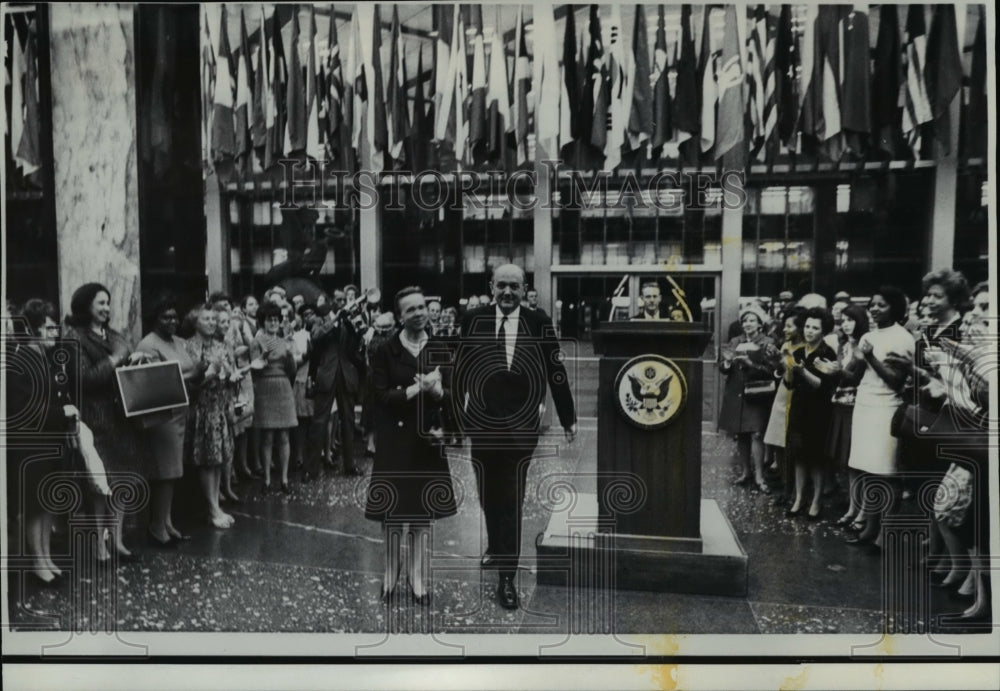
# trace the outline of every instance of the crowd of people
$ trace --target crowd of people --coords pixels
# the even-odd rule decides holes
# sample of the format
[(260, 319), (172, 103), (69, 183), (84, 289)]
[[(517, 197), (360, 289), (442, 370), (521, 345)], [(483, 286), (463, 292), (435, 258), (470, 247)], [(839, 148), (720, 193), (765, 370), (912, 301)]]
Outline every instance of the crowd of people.
[(912, 301), (896, 286), (882, 286), (871, 297), (855, 298), (842, 290), (828, 303), (824, 295), (808, 294), (795, 301), (792, 292), (782, 292), (770, 306), (755, 302), (744, 306), (721, 352), (720, 370), (726, 377), (719, 418), (720, 429), (735, 436), (741, 472), (735, 482), (753, 486), (767, 495), (778, 489), (774, 502), (789, 516), (819, 521), (825, 505), (841, 499), (847, 510), (834, 522), (845, 531), (845, 543), (877, 554), (883, 546), (883, 518), (900, 510), (900, 500), (924, 495), (924, 487), (934, 489), (930, 531), (923, 562), (912, 566), (929, 569), (932, 585), (969, 604), (956, 617), (972, 623), (989, 617), (990, 586), (984, 551), (988, 543), (988, 360), (995, 347), (988, 322), (989, 292), (985, 282), (971, 289), (962, 273), (947, 269), (929, 272), (922, 280), (922, 296)]
[[(17, 347), (33, 366), (11, 370), (12, 410), (26, 409), (39, 389), (39, 373), (51, 393), (42, 429), (70, 439), (60, 459), (40, 463), (12, 454), (8, 467), (18, 486), (11, 495), (28, 498), (18, 507), (33, 558), (32, 578), (42, 586), (58, 586), (64, 574), (51, 557), (52, 504), (38, 499), (48, 473), (85, 467), (87, 511), (104, 519), (96, 557), (103, 566), (138, 558), (124, 541), (120, 511), (112, 498), (114, 483), (126, 476), (147, 480), (151, 491), (146, 539), (151, 547), (168, 550), (191, 538), (174, 524), (174, 486), (187, 474), (196, 476), (206, 522), (217, 529), (229, 529), (236, 522), (225, 506), (243, 503), (248, 491), (291, 493), (290, 472), (298, 470), (300, 483), (314, 482), (324, 467), (349, 476), (364, 475), (355, 452), (355, 439), (363, 439), (365, 453), (373, 458), (365, 516), (383, 524), (387, 550), (383, 598), (394, 595), (403, 555), (407, 555), (407, 581), (414, 602), (428, 604), (429, 522), (457, 512), (445, 450), (465, 435), (455, 397), (471, 397), (475, 432), (508, 438), (507, 410), (479, 409), (482, 387), (544, 394), (546, 382), (554, 382), (560, 416), (570, 439), (575, 431), (575, 414), (562, 362), (548, 350), (558, 348), (547, 316), (537, 305), (537, 291), (527, 290), (523, 269), (513, 266), (496, 269), (492, 297), (470, 298), (459, 307), (445, 306), (413, 285), (398, 292), (389, 311), (381, 310), (378, 293), (349, 285), (310, 300), (274, 285), (259, 300), (251, 294), (238, 301), (217, 292), (182, 316), (177, 301), (168, 295), (149, 302), (146, 317), (152, 328), (137, 345), (111, 326), (111, 290), (93, 282), (75, 290), (61, 336), (80, 345), (76, 362), (55, 353), (60, 327), (52, 304), (30, 299), (19, 312), (25, 332), (17, 335)], [(510, 448), (499, 453), (473, 440), (473, 453), (490, 542), (482, 566), (500, 571), (498, 598), (505, 608), (519, 606), (513, 581), (519, 551), (523, 477), (537, 441), (540, 399), (531, 394), (509, 403), (515, 409), (528, 405), (534, 411)], [(124, 414), (116, 373), (121, 367), (159, 363), (177, 363), (189, 403), (130, 419)], [(546, 379), (525, 384), (509, 360), (485, 375), (478, 364), (460, 377), (459, 340), (471, 338), (475, 319), (492, 324), (495, 317), (507, 333), (509, 354), (536, 359)], [(537, 353), (521, 341), (526, 334), (545, 347)], [(499, 330), (483, 339), (496, 350)], [(73, 400), (71, 381), (80, 381), (79, 401)]]
[[(236, 520), (224, 507), (241, 503), (249, 491), (290, 493), (293, 471), (303, 484), (315, 481), (323, 468), (352, 477), (364, 474), (358, 456), (373, 457), (365, 515), (383, 525), (386, 549), (383, 598), (393, 596), (404, 562), (413, 601), (428, 603), (429, 523), (457, 512), (445, 449), (468, 437), (489, 542), (481, 566), (499, 571), (497, 597), (502, 607), (517, 608), (516, 575), (526, 472), (537, 442), (541, 405), (548, 387), (568, 441), (576, 434), (575, 408), (550, 323), (517, 265), (494, 270), (491, 296), (448, 307), (413, 285), (398, 292), (384, 312), (375, 293), (348, 286), (310, 300), (277, 287), (239, 301), (219, 292), (185, 313), (169, 295), (147, 303), (149, 331), (137, 345), (111, 326), (111, 292), (98, 282), (76, 289), (62, 327), (51, 303), (29, 299), (19, 311), (25, 332), (15, 338), (15, 354), (27, 365), (8, 369), (9, 409), (27, 409), (44, 381), (45, 403), (37, 433), (65, 435), (67, 454), (36, 459), (9, 448), (9, 472), (33, 563), (32, 576), (42, 586), (57, 585), (63, 576), (49, 546), (55, 518), (42, 486), (53, 471), (84, 468), (85, 510), (105, 521), (95, 557), (104, 564), (137, 559), (123, 537), (121, 510), (111, 499), (116, 479), (141, 477), (150, 483), (147, 542), (167, 550), (190, 538), (173, 521), (175, 485), (187, 473), (196, 477), (206, 524), (227, 530)], [(988, 420), (989, 292), (985, 283), (971, 288), (959, 272), (939, 269), (924, 276), (921, 297), (912, 301), (897, 287), (884, 286), (868, 297), (806, 295), (797, 300), (786, 291), (770, 304), (745, 304), (721, 351), (720, 370), (726, 377), (719, 427), (736, 438), (740, 466), (737, 482), (775, 497), (788, 516), (817, 521), (838, 498), (846, 509), (836, 521), (849, 545), (877, 552), (883, 544), (883, 519), (897, 511), (901, 500), (936, 486), (925, 563), (934, 585), (970, 602), (958, 617), (972, 622), (988, 616)], [(155, 362), (177, 363), (190, 403), (131, 420), (123, 412), (116, 369)], [(652, 285), (644, 287), (642, 319), (660, 317)], [(79, 346), (73, 361), (55, 348), (60, 333)], [(537, 359), (537, 366), (513, 367), (521, 358)], [(947, 442), (960, 442), (958, 450), (938, 453)]]

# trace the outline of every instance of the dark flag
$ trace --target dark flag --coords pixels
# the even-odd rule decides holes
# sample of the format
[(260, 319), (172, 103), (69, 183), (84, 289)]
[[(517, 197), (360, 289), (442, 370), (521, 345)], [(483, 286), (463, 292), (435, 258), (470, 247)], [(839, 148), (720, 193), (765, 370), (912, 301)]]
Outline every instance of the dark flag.
[(523, 6), (518, 5), (518, 25), (516, 44), (516, 54), (514, 74), (514, 107), (513, 112), (516, 159), (518, 165), (525, 163), (528, 159), (528, 93), (530, 89), (531, 69), (525, 41), (525, 24), (523, 14)]
[(372, 53), (370, 57), (373, 75), (372, 80), (373, 133), (371, 142), (372, 148), (372, 172), (378, 172), (384, 170), (386, 163), (385, 159), (388, 152), (388, 133), (384, 83), (382, 71), (381, 48), (381, 35), (382, 29), (380, 16), (379, 5), (376, 4), (373, 9), (374, 14), (373, 27)]
[[(342, 135), (344, 128), (342, 117), (342, 107), (344, 96), (343, 71), (335, 15), (331, 10), (330, 17), (330, 28), (328, 36), (328, 53), (325, 69), (325, 96), (327, 101), (325, 130), (326, 156), (328, 161), (334, 161), (342, 166), (343, 162), (345, 140)], [(349, 146), (349, 133), (346, 144)]]
[[(631, 109), (628, 124), (629, 138), (626, 142), (627, 149), (634, 150), (642, 146), (654, 135), (654, 111), (658, 110), (657, 115), (661, 118), (669, 112), (669, 89), (667, 88), (665, 100), (654, 101), (654, 96), (650, 82), (651, 74), (649, 55), (647, 24), (643, 5), (636, 5), (632, 45), (635, 64)], [(668, 87), (668, 75), (664, 59), (660, 66), (660, 73), (657, 80), (657, 93), (662, 99), (663, 95), (659, 88), (662, 81)], [(657, 38), (657, 47), (659, 48), (660, 33), (658, 29)], [(669, 127), (669, 119), (663, 126), (664, 130)], [(664, 44), (662, 53), (664, 57), (666, 52)], [(655, 120), (656, 125), (661, 121)]]
[(489, 159), (496, 162), (504, 168), (508, 158), (507, 145), (508, 133), (511, 129), (510, 108), (506, 60), (502, 41), (499, 30), (495, 30), (491, 49), (490, 70), (488, 85), (488, 139), (487, 146)]
[(923, 131), (932, 120), (933, 116), (925, 87), (924, 68), (926, 63), (927, 39), (923, 5), (909, 5), (905, 28), (906, 41), (904, 45), (905, 65), (905, 86), (903, 91), (904, 103), (902, 118), (903, 132), (915, 156), (919, 157), (922, 147), (921, 143)]
[(699, 80), (700, 128), (700, 136), (694, 159), (689, 162), (696, 166), (700, 160), (702, 152), (708, 155), (715, 143), (716, 127), (716, 111), (718, 100), (718, 89), (716, 79), (716, 56), (712, 53), (711, 28), (711, 21), (712, 5), (705, 5), (703, 9), (703, 29), (700, 50), (698, 73)]
[(413, 107), (412, 126), (408, 134), (409, 146), (408, 162), (411, 171), (416, 174), (428, 168), (428, 147), (431, 137), (431, 131), (433, 124), (429, 119), (424, 89), (423, 58), (423, 50), (421, 45), (418, 56), (418, 67), (415, 80), (415, 93)]
[(251, 131), (253, 147), (258, 151), (258, 155), (262, 157), (267, 134), (266, 109), (268, 82), (268, 43), (265, 30), (266, 20), (263, 5), (260, 5), (260, 15), (259, 48), (257, 52), (257, 66), (254, 75), (254, 86), (252, 96), (252, 120)]
[(778, 116), (777, 130), (780, 141), (791, 148), (795, 143), (799, 104), (799, 95), (797, 89), (796, 70), (799, 63), (798, 49), (792, 27), (792, 5), (782, 4), (779, 16), (775, 47), (776, 98)]
[(924, 75), (927, 95), (935, 123), (936, 138), (940, 142), (945, 154), (951, 153), (951, 128), (950, 107), (961, 87), (963, 76), (954, 5), (935, 4), (927, 43), (926, 64)]
[(582, 77), (577, 60), (577, 54), (575, 18), (575, 7), (567, 4), (563, 47), (562, 64), (563, 74), (567, 95), (574, 107), (569, 108), (570, 131), (568, 137), (562, 136), (561, 157), (571, 166), (580, 167), (580, 146), (584, 136), (582, 131), (581, 82)]
[(875, 146), (882, 151), (887, 152), (891, 158), (897, 158), (901, 149), (901, 123), (900, 92), (902, 81), (902, 69), (898, 14), (897, 6), (883, 3), (880, 7), (878, 35), (874, 53), (874, 64), (872, 80), (872, 118), (871, 123)]
[(739, 46), (736, 10), (734, 5), (727, 5), (725, 11), (723, 41), (717, 72), (718, 107), (717, 120), (717, 136), (714, 143), (716, 160), (725, 157), (725, 164), (728, 169), (742, 169), (746, 163), (745, 125), (744, 121), (745, 107), (743, 93), (744, 73)]
[[(300, 57), (300, 27), (298, 6), (294, 5), (292, 11), (292, 33), (289, 56), (289, 74), (286, 93), (287, 109), (287, 143), (289, 152), (304, 151), (306, 144), (306, 128), (307, 124), (306, 103), (306, 87), (303, 79), (304, 75)], [(278, 16), (277, 8), (274, 16)]]
[(842, 80), (842, 103), (841, 112), (842, 124), (848, 149), (859, 157), (864, 154), (871, 130), (870, 69), (870, 46), (868, 13), (863, 10), (854, 9), (841, 20), (842, 50), (841, 63), (843, 67)]
[(699, 77), (691, 22), (692, 8), (688, 3), (681, 7), (681, 31), (679, 56), (676, 67), (677, 72), (674, 92), (672, 125), (676, 132), (682, 158), (688, 161), (692, 160), (697, 163), (698, 142), (700, 137), (700, 100)]
[(590, 21), (589, 25), (590, 39), (587, 62), (588, 74), (584, 106), (590, 105), (591, 109), (589, 142), (598, 155), (603, 156), (607, 140), (607, 121), (610, 96), (610, 79), (603, 45), (598, 5), (594, 4), (590, 6)]
[(473, 64), (471, 78), (471, 100), (469, 116), (469, 140), (471, 151), (471, 160), (478, 164), (486, 160), (488, 144), (486, 102), (486, 75), (485, 52), (481, 6), (477, 4), (470, 6), (470, 28), (475, 31), (472, 39), (473, 53)]
[(980, 6), (978, 22), (973, 44), (968, 97), (962, 128), (963, 145), (962, 155), (969, 158), (986, 156), (988, 140), (988, 100), (986, 88), (987, 82), (986, 20), (984, 6)]
[[(652, 96), (652, 136), (650, 142), (650, 159), (655, 162), (659, 159), (663, 145), (673, 137), (672, 118), (672, 108), (678, 104), (671, 104), (669, 85), (669, 69), (667, 63), (667, 48), (665, 32), (665, 18), (663, 5), (658, 5), (657, 29), (654, 47), (653, 76), (655, 80)], [(639, 79), (636, 85), (636, 91), (640, 88), (643, 82)], [(679, 88), (681, 78), (678, 70), (677, 83)], [(682, 9), (682, 23), (684, 20), (684, 9)], [(685, 6), (689, 15), (691, 9)], [(645, 32), (645, 20), (643, 20), (643, 29)], [(638, 32), (638, 19), (636, 32)]]
[(404, 164), (404, 142), (409, 130), (408, 113), (408, 101), (406, 91), (403, 63), (403, 47), (401, 38), (398, 11), (398, 6), (394, 4), (392, 24), (390, 54), (387, 105), (387, 112), (388, 124), (387, 128), (389, 140), (388, 149), (389, 156), (398, 164)]

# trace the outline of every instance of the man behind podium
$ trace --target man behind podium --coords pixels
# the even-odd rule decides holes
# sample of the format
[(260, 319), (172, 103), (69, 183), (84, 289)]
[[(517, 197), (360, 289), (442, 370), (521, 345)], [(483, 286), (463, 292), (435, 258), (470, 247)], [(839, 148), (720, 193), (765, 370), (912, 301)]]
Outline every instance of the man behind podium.
[(655, 282), (651, 281), (643, 284), (641, 288), (642, 311), (632, 317), (632, 320), (661, 320), (665, 318), (661, 311), (661, 303), (662, 299), (660, 286)]
[(506, 609), (518, 608), (518, 596), (514, 581), (520, 552), (522, 508), (528, 467), (538, 441), (540, 420), (539, 410), (548, 384), (567, 441), (572, 442), (576, 433), (576, 415), (571, 391), (551, 320), (546, 316), (520, 306), (526, 289), (524, 271), (516, 265), (503, 265), (494, 270), (491, 286), (495, 302), (467, 312), (462, 321), (453, 382), (463, 432), (471, 438), (471, 451), (481, 506), (486, 520), (487, 547), (482, 566), (499, 570), (498, 601)]

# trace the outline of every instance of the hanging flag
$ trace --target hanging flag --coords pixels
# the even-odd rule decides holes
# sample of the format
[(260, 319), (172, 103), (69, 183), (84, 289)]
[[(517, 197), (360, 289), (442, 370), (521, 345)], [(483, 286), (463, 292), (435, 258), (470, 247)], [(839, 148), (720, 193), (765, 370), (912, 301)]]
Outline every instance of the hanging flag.
[[(634, 150), (646, 144), (654, 134), (654, 96), (651, 84), (651, 68), (649, 58), (648, 33), (644, 5), (636, 5), (632, 39), (634, 74), (632, 82), (632, 91), (631, 108), (628, 121), (629, 149)], [(656, 48), (658, 61), (656, 65), (657, 75), (656, 82), (658, 95), (661, 77), (666, 88), (666, 105), (655, 103), (661, 107), (657, 114), (661, 116), (669, 112), (669, 76), (666, 67), (666, 50), (665, 41), (661, 51), (659, 42), (660, 34), (658, 29)]]
[(525, 25), (522, 5), (518, 5), (516, 36), (516, 54), (514, 76), (514, 107), (513, 111), (516, 161), (519, 165), (527, 162), (529, 154), (528, 149), (529, 116), (528, 99), (528, 93), (530, 89), (530, 64), (525, 41)]
[(700, 147), (703, 153), (709, 152), (715, 143), (716, 127), (716, 111), (718, 99), (718, 88), (716, 78), (716, 55), (712, 52), (711, 29), (712, 6), (705, 5), (704, 10), (703, 32), (701, 42), (701, 54), (699, 64), (701, 90)]
[(932, 20), (927, 43), (926, 61), (924, 75), (927, 95), (935, 125), (936, 138), (941, 143), (944, 154), (951, 153), (951, 142), (950, 107), (961, 87), (963, 74), (958, 38), (954, 5), (934, 4), (933, 9)]
[[(846, 7), (824, 5), (815, 10), (815, 20), (809, 23), (812, 27), (812, 51), (811, 76), (808, 87), (804, 92), (802, 133), (811, 136), (829, 158), (837, 160), (842, 152), (841, 140), (840, 53), (840, 16), (850, 10)], [(807, 69), (806, 60), (808, 49), (803, 47), (803, 73)]]
[(987, 81), (986, 19), (984, 6), (980, 5), (977, 26), (973, 42), (968, 97), (962, 125), (962, 157), (986, 157), (988, 141), (988, 99), (986, 87)]
[(773, 160), (777, 120), (775, 86), (775, 49), (776, 39), (774, 27), (763, 4), (758, 4), (754, 10), (748, 43), (747, 58), (749, 109), (752, 130), (751, 157), (763, 160)]
[(358, 168), (367, 168), (368, 164), (366, 158), (370, 157), (370, 153), (365, 144), (368, 114), (369, 87), (365, 61), (363, 57), (365, 53), (362, 41), (362, 34), (366, 33), (370, 38), (372, 31), (363, 32), (361, 25), (363, 21), (370, 21), (370, 6), (364, 13), (360, 10), (363, 5), (359, 3), (355, 7), (351, 23), (351, 64), (353, 68), (349, 73), (354, 75), (349, 81), (352, 86), (353, 93), (352, 108), (353, 117), (352, 144), (356, 154)]
[(382, 30), (379, 5), (375, 4), (373, 8), (372, 36), (371, 51), (367, 54), (372, 75), (371, 102), (372, 114), (371, 121), (371, 138), (372, 152), (371, 171), (380, 172), (385, 168), (388, 149), (388, 132), (384, 85), (382, 70), (381, 48), (382, 44), (381, 37)]
[(251, 77), (252, 71), (250, 63), (249, 48), (244, 12), (241, 7), (240, 14), (240, 51), (237, 61), (237, 71), (235, 113), (235, 140), (237, 161), (244, 175), (250, 174), (251, 144), (250, 122), (251, 92)]
[[(39, 134), (40, 114), (38, 83), (38, 66), (37, 37), (35, 19), (28, 26), (24, 52), (23, 117), (23, 127), (19, 141), (16, 145), (14, 160), (22, 169), (29, 182), (40, 187), (42, 183), (40, 173), (42, 163)], [(18, 119), (22, 117), (22, 112), (12, 113), (12, 117)], [(13, 138), (11, 142), (14, 147)]]
[(797, 71), (799, 64), (799, 54), (797, 42), (792, 29), (792, 5), (783, 4), (780, 11), (775, 42), (774, 70), (775, 76), (775, 96), (777, 119), (777, 138), (788, 147), (793, 148), (796, 138), (796, 125), (798, 120), (800, 99), (797, 89)]
[(471, 101), (469, 115), (469, 141), (471, 152), (471, 158), (474, 163), (479, 164), (486, 160), (487, 154), (486, 73), (486, 64), (481, 5), (469, 5), (470, 17), (470, 27), (472, 31), (473, 65), (471, 79)]
[(701, 92), (692, 26), (692, 5), (686, 4), (681, 6), (681, 32), (674, 90), (672, 121), (678, 146), (678, 153), (687, 162), (696, 163), (700, 137), (700, 102)]
[(506, 160), (507, 136), (512, 127), (508, 87), (507, 66), (499, 25), (494, 31), (491, 45), (490, 68), (487, 97), (488, 101), (489, 142), (488, 147), (490, 160), (498, 162), (502, 166)]
[(611, 171), (619, 166), (627, 128), (632, 97), (632, 78), (634, 74), (634, 66), (629, 53), (625, 50), (620, 9), (619, 4), (611, 4), (605, 43), (606, 47), (609, 95), (604, 170)]
[(226, 8), (224, 4), (221, 11), (219, 49), (217, 55), (215, 93), (213, 104), (213, 130), (212, 134), (213, 154), (213, 161), (217, 163), (236, 154), (236, 146), (233, 117), (234, 88), (233, 68), (227, 28), (228, 20)]
[(589, 26), (590, 40), (587, 58), (587, 78), (585, 106), (589, 106), (590, 118), (590, 143), (597, 151), (597, 155), (604, 156), (607, 137), (607, 123), (610, 94), (609, 75), (607, 67), (600, 21), (598, 5), (592, 4), (590, 8), (590, 19)]
[(842, 49), (842, 91), (843, 99), (841, 113), (843, 129), (845, 133), (847, 147), (858, 157), (863, 157), (871, 130), (871, 89), (869, 20), (866, 5), (854, 5), (853, 9), (841, 21)]
[[(201, 18), (202, 30), (201, 75), (200, 74), (201, 88), (202, 163), (204, 171), (210, 170), (213, 148), (211, 140), (214, 109), (215, 78), (216, 64), (214, 53), (214, 42), (211, 35), (210, 23), (207, 6), (203, 6), (203, 10)], [(12, 83), (12, 103), (19, 102), (20, 97), (19, 88), (16, 78)], [(15, 40), (12, 55), (12, 67), (20, 49), (19, 43)]]
[[(26, 63), (25, 52), (15, 23), (12, 28), (11, 75), (11, 146), (17, 149), (23, 137), (25, 123), (24, 110), (25, 95), (24, 90), (24, 81), (26, 73)], [(22, 166), (21, 162), (17, 162), (18, 167)]]
[(328, 50), (325, 66), (325, 99), (327, 103), (325, 109), (326, 113), (325, 130), (325, 156), (327, 160), (343, 165), (343, 143), (342, 139), (343, 117), (342, 113), (344, 94), (343, 73), (337, 29), (336, 16), (331, 7), (329, 23)]
[(343, 70), (343, 85), (341, 111), (342, 119), (340, 126), (340, 162), (338, 169), (345, 171), (352, 175), (358, 172), (357, 161), (357, 151), (355, 143), (355, 132), (357, 117), (355, 110), (355, 85), (358, 75), (357, 46), (357, 27), (355, 23), (357, 19), (356, 9), (352, 15), (352, 20), (347, 26), (346, 40), (341, 53), (344, 57)]
[(291, 19), (292, 32), (290, 44), (287, 51), (288, 77), (286, 93), (287, 112), (286, 129), (286, 138), (289, 153), (305, 150), (307, 121), (306, 104), (307, 96), (301, 54), (299, 11), (298, 5), (293, 5)]
[(267, 134), (266, 105), (268, 94), (268, 41), (266, 37), (265, 28), (266, 23), (264, 7), (261, 3), (260, 8), (260, 19), (259, 42), (256, 52), (256, 64), (253, 70), (253, 82), (251, 116), (251, 140), (253, 148), (258, 151), (258, 155), (262, 156)]
[(901, 129), (900, 91), (902, 82), (902, 66), (897, 5), (881, 4), (879, 12), (879, 30), (874, 53), (872, 85), (872, 128), (875, 146), (888, 154), (895, 159), (900, 153), (899, 140)]
[(921, 127), (933, 120), (933, 116), (925, 87), (924, 74), (927, 44), (923, 5), (909, 5), (905, 28), (904, 61), (905, 85), (903, 89), (903, 102), (902, 125), (903, 132), (915, 155), (919, 157), (921, 146)]
[[(654, 85), (652, 95), (651, 129), (652, 133), (649, 146), (649, 158), (655, 162), (660, 158), (663, 145), (673, 137), (672, 111), (676, 104), (671, 104), (670, 85), (665, 28), (665, 15), (663, 5), (659, 5), (651, 80)], [(636, 66), (636, 82), (635, 93), (639, 94), (645, 84), (649, 82), (642, 77), (641, 55), (643, 51), (638, 49), (640, 42), (644, 47), (648, 40), (640, 36), (639, 15), (637, 13), (633, 44), (637, 47)], [(683, 6), (681, 19), (682, 23), (689, 19), (690, 6)], [(675, 89), (679, 89), (680, 79), (680, 66), (678, 63)], [(642, 19), (642, 32), (645, 33), (645, 17), (643, 12)], [(680, 42), (684, 41), (682, 28), (682, 37)], [(686, 38), (690, 38), (689, 30)]]
[(415, 81), (415, 93), (413, 105), (412, 127), (408, 135), (409, 150), (408, 155), (409, 168), (414, 174), (418, 174), (428, 168), (428, 146), (430, 139), (430, 132), (433, 123), (429, 122), (424, 88), (423, 57), (423, 48), (421, 44), (418, 55), (418, 66)]
[(442, 4), (433, 6), (437, 19), (438, 34), (436, 46), (434, 103), (435, 115), (434, 140), (453, 140), (454, 129), (449, 134), (449, 120), (453, 118), (453, 101), (455, 97), (454, 88), (457, 66), (460, 60), (451, 60), (453, 46), (457, 46), (459, 23), (455, 18), (456, 8)]
[(812, 93), (812, 87), (816, 62), (816, 22), (818, 15), (818, 8), (812, 5), (808, 5), (803, 8), (802, 19), (802, 31), (798, 53), (800, 64), (797, 90), (800, 98), (798, 109), (799, 115), (797, 122), (798, 136), (792, 147), (797, 151), (801, 150), (801, 135), (814, 136), (817, 129), (816, 121), (821, 114), (821, 102), (817, 103)]
[(453, 144), (456, 163), (461, 163), (464, 159), (468, 142), (468, 106), (469, 88), (467, 70), (467, 49), (465, 40), (466, 32), (465, 22), (461, 12), (457, 12), (456, 37), (452, 62), (454, 69), (454, 81), (452, 87), (453, 93), (451, 115), (449, 119), (449, 132), (453, 127), (454, 135)]
[[(578, 103), (578, 98), (581, 88), (580, 83), (581, 75), (578, 70), (577, 57), (575, 17), (575, 7), (567, 4), (565, 22), (562, 61), (562, 66), (565, 89), (573, 103)], [(570, 107), (569, 112), (569, 131), (559, 133), (561, 141), (564, 147), (572, 140), (582, 137), (580, 126), (581, 116), (579, 107)], [(566, 158), (566, 152), (562, 156)]]
[(730, 169), (742, 169), (745, 165), (744, 113), (745, 109), (743, 93), (744, 73), (738, 36), (736, 9), (734, 5), (727, 5), (725, 10), (722, 49), (718, 60), (717, 77), (718, 100), (717, 133), (714, 144), (715, 149), (714, 156), (717, 160), (726, 156), (726, 166)]
[(535, 105), (536, 157), (554, 158), (558, 156), (561, 118), (560, 108), (561, 96), (563, 90), (562, 77), (559, 67), (558, 45), (552, 8), (547, 5), (536, 6), (533, 23), (534, 63)]
[(316, 160), (323, 159), (323, 148), (320, 136), (319, 117), (321, 97), (317, 78), (318, 74), (317, 67), (319, 63), (317, 56), (317, 30), (314, 5), (310, 5), (309, 29), (305, 69), (305, 86), (306, 90), (305, 113), (305, 130), (306, 140), (305, 147), (307, 155)]
[(400, 168), (404, 163), (404, 142), (409, 131), (408, 112), (408, 101), (406, 91), (403, 63), (404, 48), (400, 31), (398, 6), (394, 4), (392, 21), (387, 104), (387, 112), (388, 154)]

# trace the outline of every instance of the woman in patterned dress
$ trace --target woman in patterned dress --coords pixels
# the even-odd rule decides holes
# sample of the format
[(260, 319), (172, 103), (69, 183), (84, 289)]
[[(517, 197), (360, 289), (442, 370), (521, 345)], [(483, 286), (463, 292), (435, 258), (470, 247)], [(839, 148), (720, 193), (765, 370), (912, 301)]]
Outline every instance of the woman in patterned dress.
[(260, 308), (259, 315), (262, 327), (257, 333), (251, 345), (252, 366), (256, 372), (254, 379), (255, 411), (254, 427), (260, 431), (260, 451), (264, 477), (263, 491), (268, 492), (271, 488), (271, 461), (274, 448), (277, 442), (281, 492), (289, 493), (288, 472), (290, 450), (289, 430), (297, 426), (297, 421), (293, 388), (296, 371), (292, 342), (281, 335), (282, 309), (273, 303), (267, 303)]
[(233, 478), (233, 469), (235, 453), (235, 427), (237, 419), (236, 405), (243, 380), (249, 377), (245, 370), (241, 370), (237, 364), (234, 339), (232, 337), (232, 314), (230, 309), (223, 304), (216, 303), (214, 309), (217, 319), (217, 326), (215, 338), (224, 345), (234, 366), (233, 373), (230, 378), (229, 384), (225, 387), (228, 398), (227, 408), (234, 441), (234, 452), (223, 467), (220, 485), (220, 500), (224, 499), (236, 504), (242, 504), (242, 499), (232, 490)]
[(185, 343), (188, 353), (195, 365), (203, 374), (200, 386), (194, 389), (189, 409), (188, 432), (186, 440), (187, 461), (199, 470), (201, 487), (209, 508), (209, 520), (216, 528), (230, 528), (234, 522), (234, 518), (219, 507), (219, 496), (222, 470), (226, 464), (231, 462), (233, 454), (233, 442), (230, 412), (231, 396), (228, 390), (236, 368), (225, 344), (216, 339), (217, 316), (210, 306), (204, 305), (195, 308), (195, 334)]
[(236, 366), (244, 376), (240, 379), (236, 396), (235, 420), (233, 425), (234, 445), (234, 467), (238, 474), (247, 479), (254, 480), (260, 478), (255, 469), (257, 465), (256, 450), (251, 442), (254, 407), (253, 381), (250, 372), (250, 345), (253, 339), (255, 330), (251, 330), (250, 319), (240, 309), (232, 312), (229, 332), (227, 337), (234, 353)]

